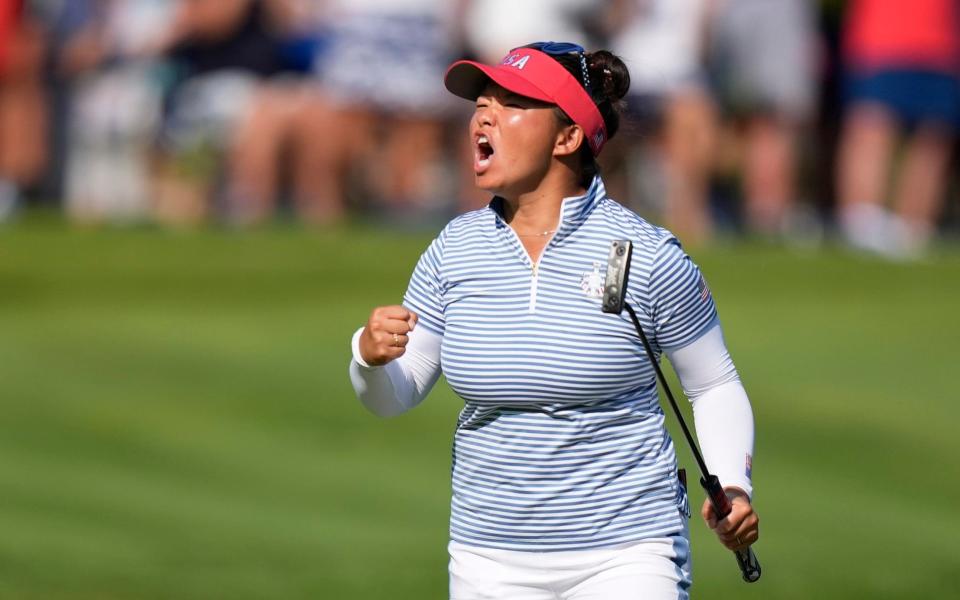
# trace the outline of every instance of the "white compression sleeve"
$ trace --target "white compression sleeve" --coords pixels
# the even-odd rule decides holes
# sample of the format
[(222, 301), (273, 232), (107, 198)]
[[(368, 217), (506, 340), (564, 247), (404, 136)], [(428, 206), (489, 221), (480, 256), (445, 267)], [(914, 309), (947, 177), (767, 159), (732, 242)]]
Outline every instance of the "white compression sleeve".
[(351, 381), (358, 398), (370, 411), (382, 417), (396, 416), (413, 408), (424, 399), (440, 375), (440, 349), (442, 337), (434, 334), (423, 327), (415, 327), (408, 335), (408, 343), (404, 354), (383, 366), (369, 366), (362, 358), (359, 351), (359, 338), (363, 331), (363, 326), (352, 337), (352, 358), (349, 368)]
[(750, 403), (725, 344), (721, 328), (718, 324), (697, 340), (687, 346), (666, 353), (680, 380), (685, 393), (693, 405), (694, 421), (700, 448), (710, 472), (718, 477), (723, 487), (734, 486), (741, 488), (751, 497), (753, 492), (750, 474), (754, 439), (754, 422)]

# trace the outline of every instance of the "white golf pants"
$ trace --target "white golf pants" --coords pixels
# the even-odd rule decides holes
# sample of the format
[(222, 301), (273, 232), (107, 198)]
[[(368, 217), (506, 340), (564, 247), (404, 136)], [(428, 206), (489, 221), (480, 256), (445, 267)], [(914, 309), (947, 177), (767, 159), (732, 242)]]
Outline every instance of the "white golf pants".
[(449, 542), (450, 599), (458, 600), (688, 600), (691, 581), (690, 545), (688, 535), (664, 538), (657, 538), (619, 546), (594, 550), (551, 552), (529, 552), (482, 548)]

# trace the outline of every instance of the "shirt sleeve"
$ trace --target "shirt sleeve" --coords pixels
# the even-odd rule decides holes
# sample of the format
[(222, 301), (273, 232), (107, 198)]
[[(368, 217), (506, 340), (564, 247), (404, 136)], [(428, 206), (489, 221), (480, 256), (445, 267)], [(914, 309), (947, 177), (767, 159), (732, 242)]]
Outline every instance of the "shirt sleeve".
[(666, 353), (677, 374), (686, 395), (693, 404), (694, 421), (699, 445), (710, 472), (717, 476), (724, 487), (734, 486), (742, 489), (752, 497), (752, 460), (754, 440), (754, 423), (751, 405), (725, 344), (720, 324), (716, 324), (696, 340), (684, 347)]
[(656, 252), (650, 278), (651, 314), (654, 324), (654, 332), (657, 345), (664, 350), (680, 348), (696, 340), (717, 322), (717, 313), (712, 295), (698, 267), (682, 249), (675, 237), (670, 236), (663, 241)]
[(438, 336), (442, 336), (445, 330), (444, 305), (443, 299), (444, 285), (441, 272), (442, 254), (445, 237), (445, 231), (438, 236), (421, 256), (415, 268), (404, 296), (403, 305), (415, 313), (419, 319), (418, 324)]

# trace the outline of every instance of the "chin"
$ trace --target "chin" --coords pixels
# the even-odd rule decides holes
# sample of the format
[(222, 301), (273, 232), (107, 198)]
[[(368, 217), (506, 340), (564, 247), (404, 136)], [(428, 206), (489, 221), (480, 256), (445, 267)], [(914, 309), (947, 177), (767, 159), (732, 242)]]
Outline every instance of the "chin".
[(500, 195), (504, 188), (503, 184), (494, 180), (487, 174), (475, 175), (474, 180), (476, 187), (482, 190), (496, 195)]

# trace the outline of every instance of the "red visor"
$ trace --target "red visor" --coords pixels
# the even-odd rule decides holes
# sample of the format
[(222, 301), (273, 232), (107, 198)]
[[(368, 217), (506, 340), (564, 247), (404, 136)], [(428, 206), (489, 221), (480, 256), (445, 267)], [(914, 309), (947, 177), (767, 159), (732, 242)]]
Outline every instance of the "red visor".
[(451, 93), (469, 100), (475, 100), (490, 80), (509, 91), (527, 97), (557, 105), (577, 124), (582, 127), (594, 156), (598, 155), (607, 138), (605, 125), (598, 109), (582, 85), (559, 63), (545, 53), (529, 48), (517, 48), (509, 53), (499, 65), (492, 66), (470, 61), (457, 61), (448, 68), (444, 78), (445, 86)]

